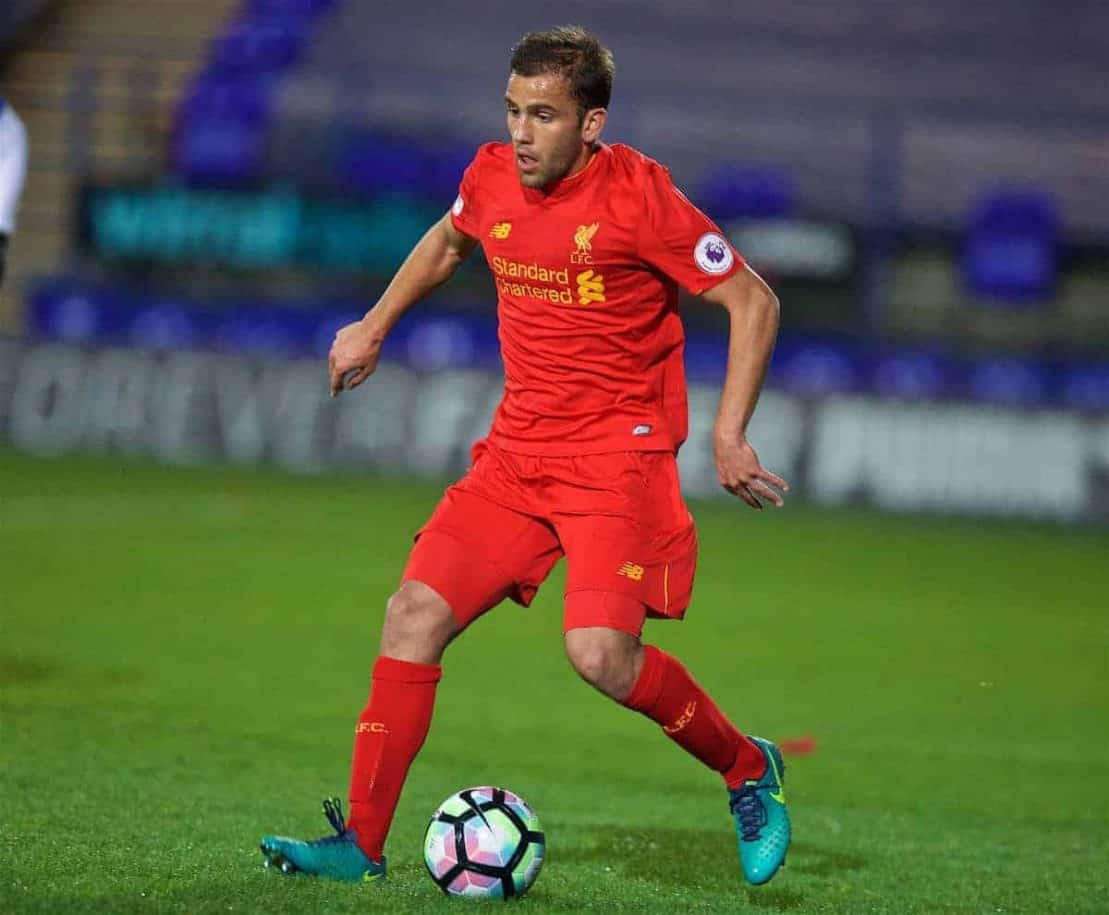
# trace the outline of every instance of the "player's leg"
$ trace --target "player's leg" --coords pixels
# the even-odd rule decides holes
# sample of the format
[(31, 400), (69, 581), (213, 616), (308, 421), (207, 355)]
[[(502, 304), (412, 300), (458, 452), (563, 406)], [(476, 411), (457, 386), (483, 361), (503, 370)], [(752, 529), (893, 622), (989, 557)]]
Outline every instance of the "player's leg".
[(468, 491), (450, 490), (418, 539), (405, 570), (402, 585), (388, 603), (378, 657), (374, 664), (370, 697), (356, 725), (349, 799), (352, 812), (347, 825), (357, 833), (359, 845), (374, 860), (380, 857), (407, 772), (429, 731), (442, 655), (449, 642), (485, 612), (509, 597), (528, 604), (561, 552), (552, 530), (539, 522)]
[[(387, 604), (378, 656), (373, 664), (369, 697), (355, 725), (349, 795), (350, 812), (346, 827), (355, 833), (357, 844), (371, 860), (383, 860), (383, 847), (407, 773), (424, 742), (430, 726), (437, 685), (441, 677), (440, 661), (447, 644), (475, 617), (499, 601), (505, 589), (499, 580), (486, 579), (480, 582), (489, 596), (460, 618), (442, 595), (420, 580), (406, 579)], [(430, 554), (449, 564), (449, 555), (464, 552), (454, 541), (439, 542), (437, 534), (425, 535), (416, 555)]]
[[(349, 817), (344, 821), (339, 800), (334, 798), (324, 801), (324, 812), (336, 833), (320, 840), (304, 841), (275, 835), (263, 838), (261, 848), (266, 866), (276, 866), (286, 873), (307, 874), (341, 880), (369, 882), (385, 876), (386, 867), (383, 846), (408, 771), (427, 735), (441, 670), (439, 663), (447, 643), (464, 628), (444, 598), (421, 581), (405, 580), (387, 603), (379, 654), (373, 666), (369, 699), (355, 726), (351, 768)], [(424, 541), (424, 550), (435, 546), (435, 536)]]
[(791, 826), (784, 797), (784, 767), (778, 748), (763, 738), (744, 735), (739, 731), (678, 659), (651, 645), (644, 646), (643, 664), (631, 690), (622, 700), (625, 706), (642, 714), (659, 724), (664, 734), (704, 764), (721, 774), (728, 791), (729, 809), (733, 817), (740, 861), (746, 879), (755, 885), (769, 881), (785, 861), (791, 838)]
[[(677, 658), (651, 645), (642, 645), (637, 635), (647, 610), (642, 603), (627, 595), (596, 591), (577, 591), (567, 595), (568, 625), (593, 620), (607, 624), (568, 629), (565, 634), (566, 653), (578, 674), (605, 695), (657, 722), (666, 736), (692, 756), (722, 776), (729, 792), (729, 806), (735, 823), (739, 855), (746, 879), (755, 884), (767, 883), (784, 862), (792, 833), (784, 799), (784, 767), (778, 750), (771, 742), (742, 734)], [(622, 607), (628, 624), (622, 629), (607, 628), (616, 610)]]
[(721, 774), (729, 788), (739, 788), (746, 780), (761, 778), (767, 766), (762, 750), (734, 726), (678, 659), (652, 645), (643, 645), (638, 637), (647, 611), (643, 602), (628, 594), (580, 589), (567, 595), (565, 645), (568, 658), (579, 675), (605, 695), (657, 722), (669, 738), (705, 765)]
[(373, 880), (385, 873), (384, 844), (407, 773), (427, 734), (441, 671), (439, 663), (447, 644), (481, 614), (508, 596), (526, 605), (561, 553), (552, 530), (540, 523), (456, 486), (450, 489), (419, 536), (404, 573), (402, 585), (387, 604), (379, 654), (373, 667), (370, 697), (356, 724), (350, 786), (351, 814), (344, 825), (337, 801), (325, 802), (325, 810), (337, 834), (315, 842), (303, 842), (282, 837), (267, 837), (261, 844), (267, 863), (282, 865), (283, 870), (349, 880)]
[[(705, 765), (721, 774), (727, 787), (744, 874), (752, 883), (766, 883), (783, 863), (791, 836), (782, 787), (784, 769), (777, 748), (767, 741), (742, 734), (678, 659), (655, 647), (639, 643), (645, 617), (682, 618), (691, 597), (698, 545), (691, 519), (682, 501), (673, 455), (656, 453), (606, 457), (613, 465), (603, 474), (627, 489), (628, 517), (616, 514), (593, 517), (570, 514), (559, 518), (558, 529), (568, 560), (565, 630), (566, 649), (572, 664), (585, 679), (607, 695), (658, 723), (665, 735)], [(589, 470), (580, 465), (575, 472), (588, 478)]]

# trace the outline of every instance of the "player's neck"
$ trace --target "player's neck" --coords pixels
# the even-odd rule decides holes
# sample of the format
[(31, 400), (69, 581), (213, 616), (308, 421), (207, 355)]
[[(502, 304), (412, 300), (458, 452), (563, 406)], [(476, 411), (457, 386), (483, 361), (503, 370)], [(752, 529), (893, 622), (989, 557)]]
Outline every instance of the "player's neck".
[(571, 178), (585, 170), (593, 160), (600, 147), (596, 142), (591, 144), (584, 144), (578, 156), (567, 172), (558, 180), (563, 181)]

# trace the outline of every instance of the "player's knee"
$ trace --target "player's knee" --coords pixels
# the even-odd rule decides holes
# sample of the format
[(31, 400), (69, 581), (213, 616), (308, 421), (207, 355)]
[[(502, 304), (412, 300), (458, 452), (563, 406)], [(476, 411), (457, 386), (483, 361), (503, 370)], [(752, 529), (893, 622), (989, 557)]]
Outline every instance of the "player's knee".
[(438, 663), (444, 649), (458, 628), (452, 612), (442, 597), (429, 587), (419, 582), (407, 581), (388, 599), (381, 641), (381, 654), (401, 659), (424, 663)]
[(638, 640), (624, 633), (612, 630), (590, 629), (574, 629), (566, 633), (565, 645), (568, 658), (575, 670), (583, 680), (617, 701), (623, 700), (634, 685), (636, 652), (639, 648)]

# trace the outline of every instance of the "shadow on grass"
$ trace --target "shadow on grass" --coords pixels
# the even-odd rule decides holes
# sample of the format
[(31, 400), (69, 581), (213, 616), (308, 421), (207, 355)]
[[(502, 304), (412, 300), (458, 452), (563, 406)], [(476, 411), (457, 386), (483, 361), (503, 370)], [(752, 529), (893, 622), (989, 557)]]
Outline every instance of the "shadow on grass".
[(42, 659), (5, 654), (0, 656), (0, 685), (14, 685), (32, 683), (47, 680), (61, 676), (61, 666)]
[(800, 908), (804, 901), (804, 896), (799, 892), (787, 889), (773, 888), (762, 888), (760, 889), (747, 889), (746, 894), (748, 903), (754, 907), (782, 911), (790, 911)]
[[(731, 892), (743, 885), (734, 848), (729, 842), (722, 842), (720, 829), (679, 829), (657, 828), (642, 830), (612, 825), (591, 826), (582, 830), (582, 847), (558, 850), (556, 859), (570, 863), (603, 863), (630, 877), (693, 890)], [(788, 860), (788, 871), (815, 877), (828, 877), (865, 868), (865, 859), (857, 854), (835, 851), (806, 843), (793, 843)], [(787, 911), (799, 908), (804, 902), (803, 893), (782, 887), (747, 888), (748, 903), (759, 908)]]
[(866, 864), (866, 859), (859, 855), (847, 852), (839, 852), (802, 842), (792, 842), (788, 857), (788, 867), (790, 871), (817, 877), (828, 877), (862, 869)]
[(142, 675), (138, 671), (115, 668), (88, 668), (64, 664), (58, 661), (44, 658), (10, 654), (0, 654), (0, 686), (18, 686), (48, 683), (54, 681), (65, 684), (75, 683), (81, 687), (130, 685), (142, 679)]

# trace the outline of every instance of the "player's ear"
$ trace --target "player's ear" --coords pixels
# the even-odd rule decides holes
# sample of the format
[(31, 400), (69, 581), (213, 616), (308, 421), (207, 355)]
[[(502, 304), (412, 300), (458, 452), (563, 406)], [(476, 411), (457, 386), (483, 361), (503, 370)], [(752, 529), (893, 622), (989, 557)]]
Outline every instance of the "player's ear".
[(582, 119), (582, 138), (585, 143), (593, 143), (598, 140), (605, 124), (607, 117), (607, 110), (603, 108), (594, 108), (586, 111)]

